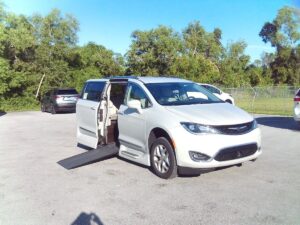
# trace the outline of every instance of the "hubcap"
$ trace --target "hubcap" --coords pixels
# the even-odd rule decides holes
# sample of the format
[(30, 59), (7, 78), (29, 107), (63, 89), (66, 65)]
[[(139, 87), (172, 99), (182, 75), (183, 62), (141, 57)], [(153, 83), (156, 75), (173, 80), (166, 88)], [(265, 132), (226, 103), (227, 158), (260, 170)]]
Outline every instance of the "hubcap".
[(156, 168), (160, 173), (164, 173), (168, 172), (168, 171), (170, 167), (170, 159), (169, 154), (165, 146), (163, 145), (159, 145), (155, 147), (154, 152), (154, 164)]

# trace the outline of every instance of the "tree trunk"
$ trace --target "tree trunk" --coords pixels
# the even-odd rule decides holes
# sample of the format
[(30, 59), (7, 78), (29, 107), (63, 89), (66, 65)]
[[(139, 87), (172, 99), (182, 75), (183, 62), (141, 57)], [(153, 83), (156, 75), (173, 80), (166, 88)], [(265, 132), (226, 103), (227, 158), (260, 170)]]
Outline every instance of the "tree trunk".
[(45, 75), (45, 73), (44, 73), (41, 79), (35, 96), (37, 98), (39, 94), (40, 88), (44, 79)]

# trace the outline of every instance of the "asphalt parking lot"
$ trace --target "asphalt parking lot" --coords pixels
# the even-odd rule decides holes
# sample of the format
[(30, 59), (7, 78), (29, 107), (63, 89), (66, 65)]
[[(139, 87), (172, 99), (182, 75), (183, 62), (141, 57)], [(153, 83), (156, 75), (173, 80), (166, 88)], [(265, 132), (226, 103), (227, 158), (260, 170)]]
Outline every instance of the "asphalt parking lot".
[(20, 112), (0, 115), (0, 225), (21, 225), (62, 224), (66, 225), (111, 224), (260, 224), (289, 224), (293, 225), (300, 224), (300, 131), (293, 122), (292, 118), (272, 116), (259, 116), (258, 121), (262, 130), (263, 140), (263, 155), (255, 162), (248, 162), (239, 167), (232, 167), (203, 174), (198, 177), (180, 177), (170, 180), (164, 180), (157, 177), (147, 169), (127, 162), (117, 158), (113, 158), (68, 171), (56, 163), (60, 160), (87, 150), (76, 147), (76, 128), (75, 114), (60, 114), (54, 115), (38, 112)]

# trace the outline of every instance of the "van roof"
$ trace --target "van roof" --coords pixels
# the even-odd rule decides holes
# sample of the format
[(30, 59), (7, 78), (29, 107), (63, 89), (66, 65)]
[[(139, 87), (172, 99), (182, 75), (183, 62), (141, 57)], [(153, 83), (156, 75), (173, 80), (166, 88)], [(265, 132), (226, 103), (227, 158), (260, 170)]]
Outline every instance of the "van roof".
[(191, 81), (175, 77), (165, 77), (159, 76), (161, 77), (142, 76), (113, 76), (109, 77), (101, 79), (92, 79), (88, 80), (89, 82), (94, 81), (101, 81), (116, 80), (120, 79), (119, 80), (127, 79), (125, 80), (138, 80), (144, 83), (161, 83), (178, 82), (191, 82)]
[(183, 79), (175, 77), (138, 77), (138, 79), (142, 81), (144, 83), (161, 83), (178, 82), (192, 82), (184, 79)]

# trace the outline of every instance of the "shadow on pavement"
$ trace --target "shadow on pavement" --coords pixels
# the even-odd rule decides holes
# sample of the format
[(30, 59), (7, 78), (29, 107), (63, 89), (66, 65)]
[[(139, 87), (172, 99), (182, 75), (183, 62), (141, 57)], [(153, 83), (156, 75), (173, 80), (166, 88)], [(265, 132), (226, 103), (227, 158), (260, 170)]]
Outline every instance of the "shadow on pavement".
[(0, 111), (0, 117), (6, 114), (6, 112), (2, 111)]
[(87, 151), (93, 150), (93, 148), (89, 147), (79, 143), (77, 143), (77, 147), (78, 147)]
[(81, 212), (79, 216), (75, 219), (76, 220), (72, 222), (71, 225), (104, 225), (98, 216), (94, 213), (86, 214), (88, 213), (82, 212)]
[(257, 122), (262, 125), (271, 127), (276, 128), (292, 130), (296, 131), (300, 131), (300, 125), (299, 127), (295, 121), (294, 121), (293, 117), (275, 116), (268, 116), (264, 117), (260, 117), (256, 118)]

